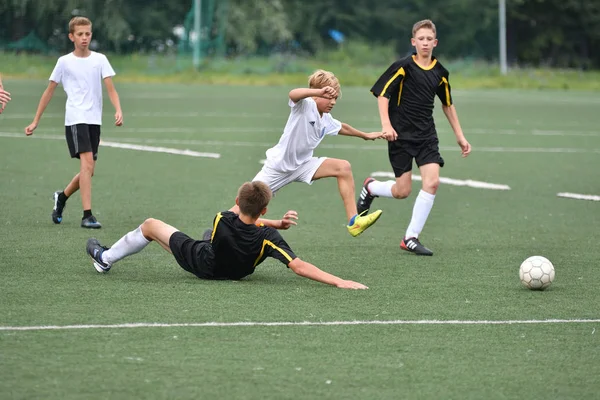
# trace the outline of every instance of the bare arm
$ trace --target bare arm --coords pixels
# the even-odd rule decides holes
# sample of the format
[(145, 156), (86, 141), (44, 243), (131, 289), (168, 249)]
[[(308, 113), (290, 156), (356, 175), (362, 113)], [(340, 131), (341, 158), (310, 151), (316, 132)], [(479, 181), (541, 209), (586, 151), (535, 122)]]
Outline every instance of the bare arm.
[[(285, 213), (282, 219), (276, 220), (266, 219), (262, 218), (258, 218), (256, 222), (257, 226), (261, 224), (268, 227), (281, 230), (285, 230), (289, 229), (293, 225), (297, 225), (296, 219), (298, 219), (298, 215), (296, 211), (290, 210)], [(237, 204), (228, 210), (239, 215), (240, 211), (239, 207)]]
[(462, 156), (465, 157), (471, 152), (471, 146), (465, 137), (460, 124), (457, 114), (456, 109), (454, 105), (447, 106), (443, 104), (442, 109), (451, 126), (452, 129), (456, 137), (457, 142), (461, 148)]
[(379, 96), (377, 99), (378, 103), (378, 107), (382, 128), (383, 135), (382, 137), (389, 141), (396, 140), (398, 135), (392, 126), (389, 115), (389, 99), (383, 96)]
[(355, 128), (346, 123), (342, 123), (341, 128), (339, 132), (340, 135), (349, 136), (353, 136), (361, 138), (365, 140), (373, 140), (382, 137), (382, 132), (376, 132), (366, 133)]
[(123, 123), (123, 118), (121, 106), (119, 97), (111, 77), (106, 77), (104, 81), (107, 91), (109, 98), (115, 109), (115, 125), (120, 127)]
[(58, 83), (53, 81), (50, 81), (39, 102), (35, 117), (33, 121), (30, 125), (25, 128), (25, 132), (29, 137), (37, 127), (41, 118), (53, 95), (56, 87), (57, 87)]
[(296, 258), (287, 265), (295, 273), (300, 276), (320, 282), (338, 287), (338, 288), (353, 289), (368, 289), (368, 287), (362, 284), (352, 281), (342, 279), (334, 275), (328, 273), (322, 270), (310, 263), (304, 261), (299, 258)]
[(295, 103), (296, 103), (303, 99), (310, 97), (321, 97), (329, 99), (336, 97), (337, 95), (336, 91), (331, 87), (327, 86), (320, 89), (298, 88), (294, 89), (289, 92), (289, 98)]

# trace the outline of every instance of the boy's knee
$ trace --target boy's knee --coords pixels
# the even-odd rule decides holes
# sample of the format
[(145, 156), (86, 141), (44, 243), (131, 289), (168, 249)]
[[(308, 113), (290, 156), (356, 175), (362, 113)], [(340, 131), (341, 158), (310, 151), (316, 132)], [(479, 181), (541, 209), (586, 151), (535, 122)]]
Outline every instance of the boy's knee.
[(338, 171), (341, 176), (350, 176), (352, 175), (352, 171), (350, 162), (346, 160), (340, 160), (338, 167)]
[(392, 194), (394, 198), (399, 199), (403, 199), (408, 197), (411, 193), (411, 187), (398, 187), (398, 185), (396, 185), (394, 190), (392, 190)]
[(423, 190), (429, 193), (436, 193), (440, 183), (439, 177), (435, 177), (437, 178), (428, 179), (423, 181), (423, 185), (422, 186)]
[(158, 222), (158, 220), (154, 218), (148, 218), (142, 223), (142, 227), (148, 227), (157, 223), (155, 222)]

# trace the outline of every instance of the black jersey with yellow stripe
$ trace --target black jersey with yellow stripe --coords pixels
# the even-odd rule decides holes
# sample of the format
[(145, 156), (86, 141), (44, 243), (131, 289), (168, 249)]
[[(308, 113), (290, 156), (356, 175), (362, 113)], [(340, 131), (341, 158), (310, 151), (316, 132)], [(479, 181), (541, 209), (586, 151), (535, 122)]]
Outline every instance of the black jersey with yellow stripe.
[(244, 223), (236, 213), (225, 211), (217, 214), (214, 220), (211, 242), (215, 256), (215, 276), (219, 278), (240, 279), (253, 273), (256, 267), (268, 257), (272, 257), (287, 265), (297, 257), (276, 229), (264, 226), (259, 226)]
[(430, 65), (426, 67), (421, 66), (415, 61), (416, 53), (393, 63), (381, 76), (370, 90), (377, 97), (383, 96), (389, 99), (389, 116), (393, 127), (398, 134), (398, 139), (415, 141), (426, 140), (436, 135), (433, 113), (435, 96), (439, 97), (443, 105), (452, 106), (452, 98), (448, 72), (434, 56)]

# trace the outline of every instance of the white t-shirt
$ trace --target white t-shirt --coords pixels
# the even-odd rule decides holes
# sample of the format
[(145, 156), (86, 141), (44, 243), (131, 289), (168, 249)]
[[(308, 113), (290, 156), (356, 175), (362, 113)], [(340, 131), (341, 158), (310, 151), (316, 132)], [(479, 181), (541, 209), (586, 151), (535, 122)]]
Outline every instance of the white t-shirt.
[(114, 77), (115, 73), (105, 55), (92, 51), (88, 57), (83, 58), (77, 57), (72, 53), (60, 57), (49, 79), (57, 83), (62, 84), (67, 96), (65, 116), (65, 127), (77, 124), (86, 124), (101, 125), (102, 119), (102, 82), (105, 77)]
[(315, 102), (312, 98), (306, 98), (294, 103), (290, 98), (289, 103), (291, 111), (283, 133), (277, 145), (267, 150), (266, 155), (267, 159), (265, 165), (268, 167), (281, 172), (288, 172), (296, 170), (299, 166), (310, 160), (313, 155), (313, 150), (316, 148), (326, 135), (337, 135), (341, 128), (341, 122), (335, 119), (328, 113), (323, 113), (321, 118)]

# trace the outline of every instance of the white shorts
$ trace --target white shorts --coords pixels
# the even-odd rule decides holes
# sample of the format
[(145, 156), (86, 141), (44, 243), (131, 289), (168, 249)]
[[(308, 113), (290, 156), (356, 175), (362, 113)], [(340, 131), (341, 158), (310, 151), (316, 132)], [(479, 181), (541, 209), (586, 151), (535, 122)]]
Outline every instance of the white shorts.
[(296, 170), (288, 172), (281, 172), (264, 165), (260, 172), (256, 175), (252, 181), (261, 181), (268, 185), (272, 192), (274, 193), (291, 182), (303, 182), (308, 184), (312, 184), (314, 175), (323, 162), (328, 158), (326, 157), (312, 157), (311, 159), (297, 168)]

